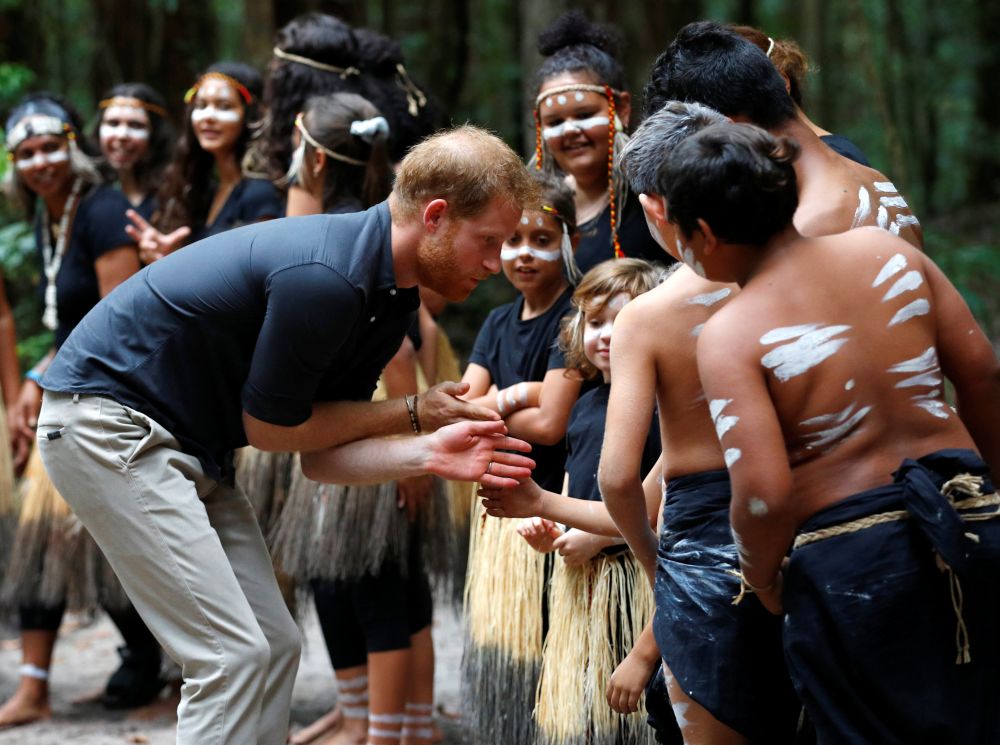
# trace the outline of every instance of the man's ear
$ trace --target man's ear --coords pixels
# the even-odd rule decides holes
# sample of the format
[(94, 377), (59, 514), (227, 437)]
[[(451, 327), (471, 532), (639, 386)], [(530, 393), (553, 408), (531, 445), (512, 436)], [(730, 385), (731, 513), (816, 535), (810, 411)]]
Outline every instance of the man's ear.
[(426, 205), (422, 216), (425, 229), (429, 232), (435, 232), (440, 226), (442, 220), (447, 216), (448, 210), (448, 204), (446, 200), (438, 198), (431, 201)]
[(719, 239), (714, 233), (709, 224), (702, 218), (697, 219), (699, 230), (703, 235), (703, 251), (707, 256), (719, 247), (720, 243)]
[(639, 200), (643, 209), (650, 221), (657, 225), (666, 223), (666, 207), (664, 198), (657, 195), (649, 195), (644, 193), (639, 195)]

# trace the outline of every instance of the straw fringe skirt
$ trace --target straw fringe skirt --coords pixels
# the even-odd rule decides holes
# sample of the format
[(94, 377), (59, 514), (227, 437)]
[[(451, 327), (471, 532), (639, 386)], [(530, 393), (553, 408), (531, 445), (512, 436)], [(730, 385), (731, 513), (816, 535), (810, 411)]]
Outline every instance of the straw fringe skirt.
[(570, 567), (557, 555), (549, 592), (549, 626), (545, 641), (534, 715), (538, 730), (537, 743), (541, 745), (651, 745), (655, 742), (654, 731), (646, 724), (644, 701), (640, 700), (639, 712), (629, 715), (620, 715), (612, 710), (604, 697), (610, 676), (632, 648), (653, 612), (653, 594), (644, 574), (631, 552), (622, 552), (611, 556), (600, 555), (583, 566)]
[(542, 659), (546, 557), (530, 547), (516, 531), (518, 521), (487, 518), (480, 504), (475, 501), (472, 508), (469, 569), (465, 589), (466, 648), (463, 656), (462, 677), (465, 696), (464, 708), (469, 727), (470, 742), (480, 745), (507, 743), (530, 745), (535, 742), (535, 724), (532, 717)]
[(128, 600), (117, 578), (93, 540), (53, 486), (46, 473), (36, 447), (31, 454), (20, 485), (21, 506), (0, 593), (0, 605), (6, 615), (22, 607), (55, 607), (65, 603), (70, 610), (93, 611), (102, 606), (116, 611), (128, 607)]
[(18, 520), (19, 504), (15, 490), (11, 455), (10, 440), (6, 422), (6, 410), (0, 397), (0, 571), (4, 570), (7, 566)]

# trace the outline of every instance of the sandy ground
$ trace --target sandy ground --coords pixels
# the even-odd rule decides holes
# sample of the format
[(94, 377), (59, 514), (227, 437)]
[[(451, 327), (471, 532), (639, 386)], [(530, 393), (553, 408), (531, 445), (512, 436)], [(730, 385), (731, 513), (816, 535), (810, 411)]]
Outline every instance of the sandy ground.
[[(0, 732), (0, 745), (125, 745), (132, 743), (147, 745), (171, 745), (175, 742), (173, 702), (165, 701), (153, 706), (130, 712), (109, 712), (96, 703), (73, 703), (80, 699), (99, 692), (118, 661), (115, 648), (120, 642), (113, 625), (104, 617), (89, 625), (81, 625), (79, 618), (69, 616), (61, 631), (52, 670), (51, 687), (53, 715), (50, 721)], [(304, 623), (305, 643), (292, 704), (293, 729), (305, 725), (329, 709), (334, 701), (333, 675), (315, 617), (311, 613)], [(437, 657), (436, 682), (437, 700), (447, 711), (458, 712), (459, 690), (458, 683), (462, 638), (457, 618), (449, 608), (435, 612), (434, 635)], [(0, 700), (5, 700), (16, 687), (16, 670), (21, 658), (16, 630), (0, 627)], [(457, 745), (464, 741), (456, 722), (439, 717), (447, 745)]]

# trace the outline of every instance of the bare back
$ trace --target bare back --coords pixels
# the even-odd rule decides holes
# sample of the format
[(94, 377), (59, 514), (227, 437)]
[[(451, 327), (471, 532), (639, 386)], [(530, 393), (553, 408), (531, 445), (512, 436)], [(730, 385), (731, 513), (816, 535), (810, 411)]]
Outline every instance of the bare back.
[[(797, 523), (828, 504), (886, 482), (904, 457), (918, 457), (943, 448), (974, 448), (973, 439), (953, 409), (944, 401), (943, 378), (958, 380), (962, 388), (972, 362), (980, 371), (989, 369), (992, 348), (955, 289), (927, 257), (907, 243), (880, 230), (864, 229), (825, 238), (799, 240), (775, 251), (732, 303), (708, 325), (704, 339), (728, 352), (713, 351), (700, 359), (713, 415), (727, 417), (722, 447), (739, 449), (741, 459), (776, 459), (767, 439), (774, 417), (791, 467), (793, 516)], [(725, 353), (731, 356), (731, 370), (719, 371)]]
[(616, 352), (614, 345), (623, 339), (629, 347), (621, 352), (646, 360), (649, 367), (655, 370), (655, 381), (648, 382), (655, 387), (664, 457), (664, 478), (668, 480), (683, 475), (725, 468), (724, 458), (713, 428), (703, 390), (695, 372), (697, 339), (705, 323), (734, 297), (738, 289), (737, 285), (717, 283), (703, 278), (686, 266), (681, 266), (660, 286), (634, 300), (623, 310), (616, 323), (612, 355)]
[(799, 232), (806, 236), (816, 237), (841, 233), (854, 228), (869, 226), (879, 227), (902, 238), (917, 248), (923, 248), (923, 235), (919, 222), (904, 198), (889, 179), (877, 170), (859, 164), (834, 152), (816, 138), (803, 135), (800, 139), (803, 149), (795, 168), (799, 183), (799, 206), (795, 214), (794, 223)]

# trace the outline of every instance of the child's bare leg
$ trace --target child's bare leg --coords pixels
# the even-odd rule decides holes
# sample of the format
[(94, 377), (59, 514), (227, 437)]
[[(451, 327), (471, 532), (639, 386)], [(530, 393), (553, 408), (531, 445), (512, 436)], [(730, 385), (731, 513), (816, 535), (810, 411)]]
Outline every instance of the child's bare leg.
[(46, 630), (26, 630), (21, 632), (22, 654), (22, 661), (19, 686), (13, 695), (0, 708), (0, 729), (29, 723), (50, 717), (48, 681), (48, 673), (55, 644), (57, 632)]
[[(316, 727), (319, 723), (332, 717), (335, 713), (339, 712), (339, 722), (331, 729), (319, 732), (313, 739), (314, 745), (365, 745), (368, 728), (368, 707), (369, 703), (367, 665), (341, 669), (335, 671), (338, 687), (337, 708), (309, 727)], [(297, 734), (304, 737), (306, 729)]]
[(433, 721), (434, 680), (435, 660), (431, 627), (427, 626), (411, 636), (411, 661), (407, 695), (403, 734), (403, 745), (428, 745), (441, 739), (441, 734)]
[(746, 738), (720, 722), (705, 709), (688, 696), (664, 663), (663, 667), (669, 695), (676, 720), (682, 733), (685, 745), (749, 745), (750, 741)]
[(369, 720), (367, 745), (400, 745), (402, 738), (402, 730), (410, 668), (411, 650), (407, 648), (389, 651), (371, 653), (367, 656), (370, 681), (369, 696)]

